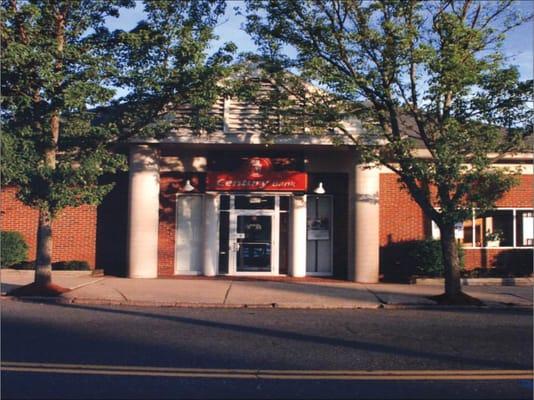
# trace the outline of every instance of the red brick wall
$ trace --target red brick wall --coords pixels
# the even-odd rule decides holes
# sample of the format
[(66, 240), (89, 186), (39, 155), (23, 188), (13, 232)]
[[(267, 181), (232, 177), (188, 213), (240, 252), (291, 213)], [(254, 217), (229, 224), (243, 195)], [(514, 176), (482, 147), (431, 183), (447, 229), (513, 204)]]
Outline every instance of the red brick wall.
[[(68, 208), (62, 211), (52, 223), (53, 241), (53, 262), (59, 261), (80, 260), (87, 261), (92, 269), (95, 265), (97, 212), (96, 206), (81, 206), (76, 208)], [(15, 197), (16, 192), (14, 188), (4, 188), (0, 194), (0, 212), (1, 216), (0, 225), (1, 230), (13, 231), (19, 231), (24, 237), (29, 246), (28, 259), (34, 261), (36, 252), (36, 237), (38, 218), (38, 211), (24, 205)]]
[(534, 175), (521, 175), (521, 181), (519, 185), (514, 187), (508, 192), (497, 202), (497, 206), (502, 207), (517, 207), (532, 208), (534, 204)]
[[(395, 174), (381, 174), (380, 179), (380, 246), (383, 247), (391, 243), (423, 239), (428, 236), (426, 219), (418, 205), (413, 201), (407, 191), (401, 190)], [(500, 207), (533, 207), (534, 193), (534, 175), (522, 175), (520, 184), (512, 189), (496, 204)], [(525, 249), (465, 249), (465, 267), (470, 269), (482, 266), (488, 267), (493, 265), (496, 257), (505, 252), (525, 252)]]
[(384, 246), (391, 243), (421, 239), (425, 237), (425, 226), (423, 213), (420, 208), (411, 198), (407, 191), (401, 190), (395, 174), (380, 174), (380, 191), (379, 195), (380, 203), (380, 245)]
[(172, 173), (160, 175), (160, 199), (159, 220), (158, 243), (158, 275), (163, 276), (174, 275), (174, 250), (175, 246), (176, 202), (176, 192), (178, 191), (177, 182), (177, 174)]

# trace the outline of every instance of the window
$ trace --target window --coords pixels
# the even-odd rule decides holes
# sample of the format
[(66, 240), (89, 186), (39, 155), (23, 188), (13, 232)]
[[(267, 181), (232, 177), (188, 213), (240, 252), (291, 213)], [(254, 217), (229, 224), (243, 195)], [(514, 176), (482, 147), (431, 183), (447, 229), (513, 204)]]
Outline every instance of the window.
[[(462, 224), (458, 224), (455, 234), (456, 239), (465, 247), (529, 247), (534, 245), (534, 214), (533, 210), (519, 209), (497, 209), (483, 214), (478, 213), (474, 210), (472, 218), (467, 220)], [(432, 236), (435, 240), (439, 238), (439, 230), (436, 225), (432, 222)]]
[(239, 195), (235, 195), (235, 209), (242, 209), (246, 210), (251, 209), (275, 209), (275, 196), (267, 196), (261, 195), (253, 196)]
[(203, 234), (203, 196), (198, 194), (187, 195), (181, 194), (177, 196), (176, 210), (175, 257), (176, 262), (175, 267), (175, 274), (195, 274), (200, 273), (202, 269)]
[(534, 214), (532, 210), (517, 210), (516, 217), (516, 225), (517, 239), (516, 246), (534, 246)]
[(513, 222), (514, 214), (513, 210), (495, 210), (479, 216), (475, 215), (474, 229), (475, 233), (475, 247), (509, 247), (513, 246)]

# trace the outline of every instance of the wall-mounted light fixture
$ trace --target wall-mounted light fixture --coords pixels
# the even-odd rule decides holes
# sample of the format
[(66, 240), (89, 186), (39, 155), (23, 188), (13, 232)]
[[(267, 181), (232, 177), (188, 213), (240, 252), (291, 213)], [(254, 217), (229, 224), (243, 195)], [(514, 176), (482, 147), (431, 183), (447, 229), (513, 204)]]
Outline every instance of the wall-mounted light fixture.
[(191, 183), (190, 180), (186, 180), (186, 182), (183, 188), (184, 191), (186, 192), (190, 192), (196, 189), (195, 188)]
[(326, 191), (325, 190), (323, 186), (323, 182), (319, 182), (318, 186), (314, 189), (314, 193), (319, 194), (325, 194)]

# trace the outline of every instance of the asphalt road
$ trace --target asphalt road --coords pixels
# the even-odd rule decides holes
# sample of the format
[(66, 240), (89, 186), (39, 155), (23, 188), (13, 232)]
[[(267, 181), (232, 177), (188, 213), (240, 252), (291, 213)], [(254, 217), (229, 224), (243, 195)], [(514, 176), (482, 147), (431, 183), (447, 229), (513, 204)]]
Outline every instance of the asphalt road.
[(2, 398), (325, 398), (329, 399), (342, 398), (493, 398), (497, 399), (532, 398), (532, 311), (518, 309), (470, 310), (317, 310), (201, 309), (147, 308), (41, 304), (2, 300), (1, 320)]

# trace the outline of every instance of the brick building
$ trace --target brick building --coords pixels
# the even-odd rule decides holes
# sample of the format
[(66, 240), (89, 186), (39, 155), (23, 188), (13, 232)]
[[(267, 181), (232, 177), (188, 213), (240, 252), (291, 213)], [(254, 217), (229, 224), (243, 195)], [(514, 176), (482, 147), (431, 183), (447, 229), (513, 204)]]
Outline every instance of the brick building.
[[(216, 108), (221, 115), (221, 130), (209, 135), (195, 135), (182, 130), (160, 141), (132, 140), (129, 145), (130, 170), (127, 176), (118, 177), (116, 186), (99, 208), (87, 206), (64, 210), (54, 223), (54, 261), (85, 260), (94, 268), (103, 268), (107, 273), (136, 277), (158, 277), (189, 274), (250, 276), (287, 275), (299, 277), (312, 275), (331, 276), (362, 282), (377, 282), (381, 276), (395, 275), (404, 243), (436, 236), (436, 230), (408, 194), (400, 188), (395, 175), (385, 168), (367, 168), (359, 163), (357, 151), (349, 143), (333, 145), (331, 139), (303, 134), (273, 138), (267, 142), (246, 116), (250, 111), (242, 104), (221, 99)], [(476, 215), (457, 228), (457, 239), (464, 247), (466, 268), (491, 267), (523, 261), (532, 264), (533, 226), (533, 177), (532, 154), (524, 154), (505, 160), (504, 167), (522, 167), (521, 183), (500, 200), (495, 211), (483, 216)], [(14, 190), (7, 188), (1, 192), (1, 230), (19, 230), (30, 245), (30, 258), (34, 258), (37, 221), (37, 212), (26, 207), (16, 200)], [(492, 243), (485, 238), (487, 233), (501, 231), (501, 243)]]

